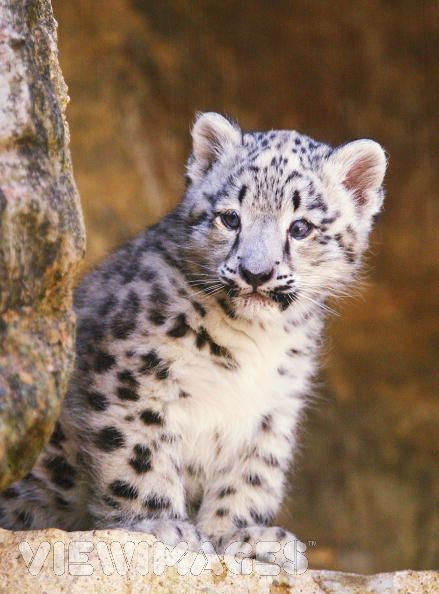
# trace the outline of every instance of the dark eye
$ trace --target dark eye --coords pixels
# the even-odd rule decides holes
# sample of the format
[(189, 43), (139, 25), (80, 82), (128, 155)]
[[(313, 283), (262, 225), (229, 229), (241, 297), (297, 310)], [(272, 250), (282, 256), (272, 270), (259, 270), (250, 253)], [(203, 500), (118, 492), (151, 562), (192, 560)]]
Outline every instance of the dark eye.
[(226, 227), (231, 229), (234, 230), (238, 229), (240, 225), (240, 218), (237, 212), (232, 210), (222, 213), (220, 216), (222, 222)]
[(310, 234), (313, 229), (313, 225), (305, 219), (300, 219), (293, 222), (290, 227), (290, 234), (294, 239), (299, 240), (306, 238)]

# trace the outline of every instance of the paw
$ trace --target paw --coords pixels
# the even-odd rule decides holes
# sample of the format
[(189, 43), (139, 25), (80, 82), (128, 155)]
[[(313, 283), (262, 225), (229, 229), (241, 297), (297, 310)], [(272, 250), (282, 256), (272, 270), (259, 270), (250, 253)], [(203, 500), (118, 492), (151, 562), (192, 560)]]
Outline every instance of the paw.
[(278, 527), (248, 526), (250, 527), (240, 529), (229, 535), (221, 537), (217, 542), (221, 552), (226, 553), (234, 554), (239, 547), (239, 543), (246, 543), (251, 546), (252, 553), (247, 556), (259, 561), (266, 563), (273, 563), (277, 565), (286, 572), (291, 575), (303, 573), (308, 567), (308, 562), (305, 553), (306, 549), (306, 545), (297, 539), (295, 535), (288, 531)]
[(207, 539), (194, 525), (187, 521), (175, 520), (149, 520), (148, 523), (147, 531), (154, 535), (158, 541), (171, 546), (175, 546), (182, 543), (187, 543), (189, 550), (198, 552), (201, 546)]

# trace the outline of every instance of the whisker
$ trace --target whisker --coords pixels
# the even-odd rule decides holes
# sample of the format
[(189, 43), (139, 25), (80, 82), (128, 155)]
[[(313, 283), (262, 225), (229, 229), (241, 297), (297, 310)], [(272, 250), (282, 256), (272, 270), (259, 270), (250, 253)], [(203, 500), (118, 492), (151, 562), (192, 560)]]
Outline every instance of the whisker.
[(209, 290), (212, 289), (218, 292), (223, 289), (224, 289), (224, 287), (221, 283), (221, 285), (204, 288), (197, 292), (191, 294), (193, 295), (190, 296), (194, 297), (200, 295), (208, 296), (211, 294)]
[(302, 292), (301, 295), (302, 298), (312, 303), (317, 306), (324, 311), (333, 315), (339, 316), (340, 315), (337, 311), (326, 305), (313, 299), (307, 295)]

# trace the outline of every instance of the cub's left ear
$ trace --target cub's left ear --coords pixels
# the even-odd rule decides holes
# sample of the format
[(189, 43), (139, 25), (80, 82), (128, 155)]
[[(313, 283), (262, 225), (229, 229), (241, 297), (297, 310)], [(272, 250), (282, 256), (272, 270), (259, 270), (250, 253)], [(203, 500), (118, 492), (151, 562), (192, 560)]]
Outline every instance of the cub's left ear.
[(372, 216), (380, 210), (383, 200), (383, 193), (381, 189), (386, 169), (387, 162), (386, 155), (382, 147), (376, 141), (365, 139), (351, 142), (336, 149), (329, 158), (329, 162), (335, 169), (337, 177), (351, 194), (359, 212)]
[(214, 163), (226, 152), (237, 148), (241, 144), (242, 134), (238, 125), (230, 121), (220, 114), (213, 112), (205, 112), (198, 115), (192, 130), (192, 137), (193, 141), (192, 154), (187, 166), (189, 176), (192, 181), (198, 181), (206, 174)]

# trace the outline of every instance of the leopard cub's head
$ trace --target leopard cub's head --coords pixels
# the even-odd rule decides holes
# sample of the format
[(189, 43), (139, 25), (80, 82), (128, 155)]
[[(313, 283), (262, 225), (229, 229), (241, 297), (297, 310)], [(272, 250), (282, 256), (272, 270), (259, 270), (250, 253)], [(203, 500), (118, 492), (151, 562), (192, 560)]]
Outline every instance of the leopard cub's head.
[(195, 285), (205, 292), (227, 300), (238, 315), (251, 317), (268, 308), (284, 311), (290, 308), (305, 308), (315, 302), (322, 303), (328, 296), (339, 293), (354, 278), (366, 246), (374, 215), (380, 210), (383, 199), (382, 185), (386, 167), (386, 157), (381, 145), (371, 140), (356, 140), (334, 149), (294, 131), (243, 132), (237, 124), (216, 113), (205, 113), (198, 116), (192, 131), (193, 151), (188, 163), (188, 188), (182, 204), (182, 212), (188, 233), (185, 255)]

